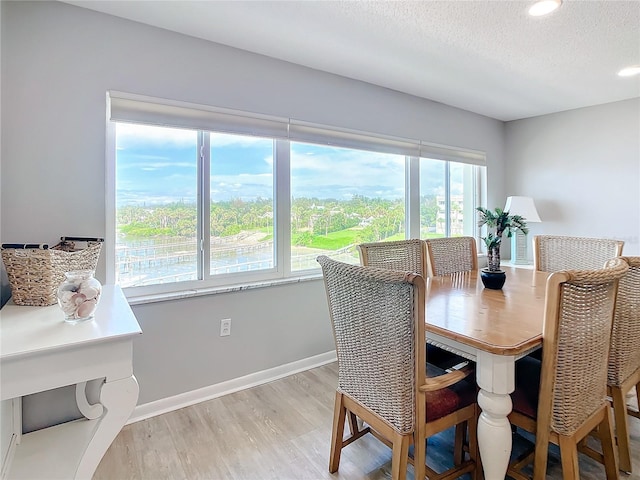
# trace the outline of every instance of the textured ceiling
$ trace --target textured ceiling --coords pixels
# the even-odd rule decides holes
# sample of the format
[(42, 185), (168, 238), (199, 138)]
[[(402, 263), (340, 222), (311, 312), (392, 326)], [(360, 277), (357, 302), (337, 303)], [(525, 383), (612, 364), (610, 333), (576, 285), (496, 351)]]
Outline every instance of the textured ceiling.
[(65, 2), (344, 76), (433, 100), (506, 121), (616, 101), (640, 96), (640, 77), (621, 78), (616, 74), (622, 67), (640, 63), (640, 0), (566, 0), (558, 10), (545, 17), (530, 17), (526, 12), (532, 2), (516, 0), (332, 1), (246, 1), (93, 0)]

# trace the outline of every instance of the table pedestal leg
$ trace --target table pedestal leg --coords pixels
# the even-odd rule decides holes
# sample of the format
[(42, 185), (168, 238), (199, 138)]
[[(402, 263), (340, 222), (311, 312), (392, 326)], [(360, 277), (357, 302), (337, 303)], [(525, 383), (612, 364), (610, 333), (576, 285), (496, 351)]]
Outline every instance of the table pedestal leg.
[(100, 394), (100, 402), (106, 411), (101, 418), (94, 434), (76, 471), (75, 479), (91, 479), (106, 451), (129, 418), (137, 402), (139, 391), (139, 387), (136, 378), (132, 376), (123, 379), (107, 382), (102, 387)]
[(501, 480), (505, 478), (512, 447), (512, 431), (507, 416), (511, 411), (512, 405), (510, 395), (493, 394), (480, 389), (478, 396), (478, 401), (482, 411), (478, 423), (478, 439), (484, 474), (486, 480)]
[(477, 382), (480, 389), (478, 396), (478, 402), (482, 411), (478, 423), (478, 442), (483, 468), (485, 480), (504, 480), (507, 470), (512, 447), (512, 432), (508, 416), (512, 409), (512, 404), (510, 393), (514, 391), (515, 385), (515, 357), (498, 355), (483, 351), (479, 351), (477, 357)]

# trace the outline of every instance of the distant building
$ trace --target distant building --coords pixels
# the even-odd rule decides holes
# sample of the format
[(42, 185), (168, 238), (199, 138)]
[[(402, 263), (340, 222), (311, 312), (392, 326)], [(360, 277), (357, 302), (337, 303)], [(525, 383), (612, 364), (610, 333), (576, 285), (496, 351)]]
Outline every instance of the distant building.
[[(450, 212), (450, 236), (459, 236), (464, 235), (464, 214), (464, 195), (451, 195), (450, 199), (451, 203)], [(436, 219), (436, 233), (444, 235), (446, 234), (446, 205), (445, 196), (436, 196), (438, 209)]]

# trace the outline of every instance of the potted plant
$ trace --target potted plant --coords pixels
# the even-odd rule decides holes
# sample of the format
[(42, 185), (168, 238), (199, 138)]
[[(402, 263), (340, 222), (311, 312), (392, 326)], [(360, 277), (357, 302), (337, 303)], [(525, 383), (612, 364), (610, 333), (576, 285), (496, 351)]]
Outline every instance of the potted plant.
[(521, 230), (525, 235), (529, 232), (525, 221), (523, 217), (519, 215), (509, 215), (509, 211), (504, 211), (500, 208), (496, 208), (492, 211), (483, 207), (477, 207), (479, 214), (478, 226), (481, 227), (485, 225), (490, 229), (495, 229), (495, 233), (491, 231), (488, 232), (486, 237), (481, 237), (487, 248), (487, 267), (481, 270), (481, 277), (486, 288), (501, 289), (504, 284), (506, 277), (505, 272), (500, 269), (500, 249), (503, 236), (511, 237), (517, 230)]

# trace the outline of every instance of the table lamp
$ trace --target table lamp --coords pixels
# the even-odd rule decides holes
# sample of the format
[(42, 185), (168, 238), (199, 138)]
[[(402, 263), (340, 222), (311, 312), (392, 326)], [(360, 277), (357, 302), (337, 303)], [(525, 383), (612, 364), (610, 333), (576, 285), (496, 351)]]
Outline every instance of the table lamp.
[[(519, 215), (524, 218), (527, 224), (541, 222), (540, 218), (532, 198), (524, 196), (508, 196), (504, 210), (505, 212), (509, 212), (509, 215)], [(526, 265), (530, 263), (527, 255), (528, 246), (527, 235), (518, 229), (511, 237), (511, 263), (515, 265)]]

